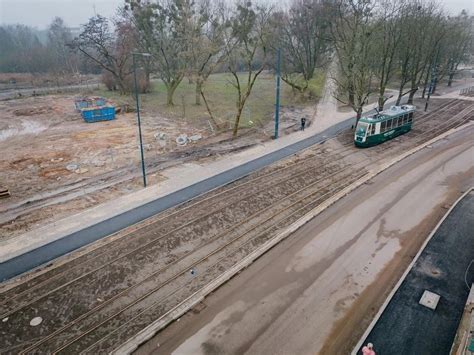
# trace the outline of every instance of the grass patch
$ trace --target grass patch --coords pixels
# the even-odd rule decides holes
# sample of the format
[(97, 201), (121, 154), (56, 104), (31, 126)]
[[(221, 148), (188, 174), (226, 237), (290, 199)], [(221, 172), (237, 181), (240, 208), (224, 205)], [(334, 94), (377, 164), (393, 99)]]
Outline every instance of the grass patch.
[[(185, 78), (177, 89), (174, 96), (174, 106), (166, 106), (166, 87), (160, 80), (153, 80), (152, 85), (152, 92), (148, 94), (141, 94), (140, 98), (143, 111), (150, 115), (157, 114), (179, 120), (194, 121), (207, 120), (209, 116), (203, 101), (200, 106), (195, 105), (195, 85)], [(273, 119), (275, 99), (275, 79), (272, 74), (264, 73), (259, 76), (244, 109), (240, 124), (240, 128), (262, 125)], [(211, 75), (204, 86), (204, 93), (215, 118), (219, 122), (229, 126), (233, 123), (236, 111), (236, 102), (237, 92), (231, 83), (231, 76), (225, 73)], [(302, 107), (315, 104), (315, 99), (308, 100), (302, 98), (300, 94), (295, 94), (288, 85), (281, 81), (281, 106), (289, 106)], [(94, 91), (94, 95), (104, 96), (113, 100), (118, 103), (128, 103), (134, 106), (134, 100), (132, 95), (121, 96), (117, 93), (101, 89)], [(324, 72), (317, 72), (310, 83), (310, 88), (314, 96), (321, 97), (325, 78)], [(246, 74), (242, 73), (240, 77), (241, 81), (246, 81)]]
[(316, 70), (312, 79), (309, 81), (308, 88), (311, 92), (312, 95), (318, 98), (321, 98), (323, 94), (323, 90), (326, 77), (326, 72), (321, 70)]

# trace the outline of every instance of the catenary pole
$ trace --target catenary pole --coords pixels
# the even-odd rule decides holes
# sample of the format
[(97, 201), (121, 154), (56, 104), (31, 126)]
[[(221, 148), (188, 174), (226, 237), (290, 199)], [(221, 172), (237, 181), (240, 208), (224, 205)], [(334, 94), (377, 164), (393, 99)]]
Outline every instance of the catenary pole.
[(275, 127), (274, 138), (276, 139), (278, 138), (279, 126), (279, 122), (280, 100), (280, 90), (281, 62), (281, 48), (278, 48), (277, 55), (277, 68), (276, 75), (277, 73), (276, 80), (276, 91), (275, 112)]
[(136, 53), (132, 53), (133, 68), (134, 74), (134, 85), (136, 102), (137, 118), (139, 134), (140, 149), (141, 157), (141, 166), (142, 170), (143, 182), (144, 187), (148, 186), (147, 185), (145, 166), (144, 157), (143, 143), (141, 127), (140, 111), (139, 104), (139, 98), (137, 81), (136, 70), (136, 63), (135, 56), (140, 54)]

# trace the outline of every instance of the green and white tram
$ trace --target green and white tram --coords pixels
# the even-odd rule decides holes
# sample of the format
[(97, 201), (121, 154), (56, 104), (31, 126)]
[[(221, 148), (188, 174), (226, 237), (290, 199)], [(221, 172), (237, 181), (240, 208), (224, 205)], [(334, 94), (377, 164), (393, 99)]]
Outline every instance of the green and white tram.
[(357, 125), (354, 140), (355, 145), (359, 147), (367, 147), (372, 146), (393, 138), (410, 130), (413, 122), (413, 117), (416, 107), (412, 105), (404, 105), (400, 106), (391, 106), (390, 109), (383, 111), (373, 115), (361, 117)]

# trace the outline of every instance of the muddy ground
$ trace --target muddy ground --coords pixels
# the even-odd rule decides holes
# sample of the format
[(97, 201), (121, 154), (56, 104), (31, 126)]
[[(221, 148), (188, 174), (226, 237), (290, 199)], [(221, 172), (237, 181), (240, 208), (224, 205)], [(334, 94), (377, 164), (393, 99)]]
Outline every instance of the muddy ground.
[[(472, 166), (469, 170), (469, 131), (434, 144), (423, 151), (410, 157), (372, 180), (321, 214), (206, 299), (194, 309), (163, 330), (137, 350), (136, 354), (167, 353), (184, 354), (212, 354), (217, 353), (348, 354), (357, 341), (388, 294), (416, 253), (429, 233), (459, 194), (472, 183)], [(423, 127), (418, 126), (411, 132), (374, 149), (360, 150), (353, 148), (354, 154), (347, 157), (352, 163), (383, 164), (386, 160), (379, 161), (381, 154), (392, 156), (418, 143), (416, 137), (453, 116), (450, 111), (446, 116), (423, 121)], [(324, 144), (331, 149), (340, 149), (352, 141), (348, 133)]]
[[(75, 95), (52, 95), (11, 100), (0, 102), (0, 178), (0, 186), (9, 189), (11, 197), (0, 200), (0, 238), (8, 238), (91, 207), (142, 188), (136, 119), (136, 113), (118, 114), (116, 120), (89, 124), (83, 121), (79, 113), (75, 111), (74, 104)], [(232, 139), (230, 131), (216, 133), (212, 131), (206, 119), (191, 121), (171, 119), (150, 112), (142, 112), (142, 126), (149, 184), (155, 184), (163, 180), (160, 170), (189, 161), (201, 162), (240, 150), (270, 139), (273, 132), (273, 122), (251, 129), (241, 129), (238, 139)], [(281, 134), (288, 134), (298, 129), (300, 116), (305, 115), (310, 123), (315, 108), (303, 109), (295, 107), (282, 109)], [(199, 135), (201, 140), (179, 147), (175, 140), (180, 134)]]
[[(276, 169), (277, 174), (265, 175), (262, 181), (245, 185), (243, 179), (221, 188), (175, 209), (175, 213), (167, 211), (146, 221), (146, 225), (112, 244), (103, 244), (82, 258), (72, 259), (72, 263), (59, 269), (48, 266), (30, 282), (1, 294), (4, 300), (2, 318), (8, 318), (4, 327), (5, 345), (21, 348), (54, 331), (54, 336), (33, 345), (36, 350), (45, 351), (61, 348), (66, 353), (86, 352), (99, 353), (112, 349), (186, 299), (271, 238), (288, 223), (293, 223), (320, 202), (323, 196), (362, 176), (367, 165), (382, 164), (384, 160), (420, 143), (418, 138), (432, 125), (438, 126), (467, 105), (463, 103), (447, 101), (444, 112), (418, 121), (418, 126), (410, 133), (388, 142), (379, 149), (362, 150), (354, 148), (349, 134), (316, 146), (256, 173), (257, 177), (268, 169)], [(348, 228), (355, 236), (338, 229), (345, 219), (335, 218), (334, 230), (328, 230), (324, 242), (297, 253), (279, 275), (287, 275), (289, 284), (282, 289), (284, 298), (295, 291), (294, 280), (303, 280), (299, 274), (314, 264), (316, 270), (312, 270), (305, 289), (331, 265), (333, 278), (321, 277), (316, 289), (325, 291), (322, 297), (305, 297), (310, 303), (289, 312), (298, 316), (290, 327), (295, 330), (294, 339), (305, 334), (299, 327), (309, 330), (324, 319), (326, 335), (330, 332), (330, 320), (339, 319), (343, 311), (375, 276), (372, 272), (368, 275), (366, 262), (383, 267), (397, 249), (397, 241), (402, 234), (412, 228), (410, 218), (406, 218), (407, 205), (387, 213), (394, 205), (381, 203), (391, 195), (395, 202), (402, 199), (408, 190), (399, 188), (382, 190), (370, 204), (388, 217), (382, 221), (377, 233), (370, 232), (365, 219), (365, 198), (354, 200), (360, 211), (354, 217), (362, 231), (369, 231), (356, 249), (364, 251), (357, 259), (358, 274), (346, 276), (339, 265), (351, 260), (343, 255), (362, 234)], [(236, 318), (245, 320), (246, 327), (239, 325), (238, 329), (253, 329), (248, 335), (263, 334), (274, 318), (264, 305), (263, 312), (257, 319)], [(241, 353), (258, 342), (247, 342), (245, 336), (235, 335), (232, 340), (243, 340), (245, 344), (237, 344), (238, 350), (225, 352), (225, 346), (233, 345), (227, 338), (221, 349), (219, 341), (208, 341), (218, 353)], [(29, 322), (33, 314), (49, 314), (35, 334), (30, 328)], [(349, 162), (350, 170), (342, 168), (343, 175), (333, 175), (334, 169), (340, 172), (342, 161)], [(323, 332), (319, 331), (309, 338), (322, 344)], [(436, 196), (442, 190), (435, 184), (428, 196)], [(103, 319), (112, 314), (113, 320), (95, 326), (98, 319)], [(315, 317), (306, 327), (301, 320), (311, 314)], [(424, 174), (410, 177), (410, 181), (425, 181)], [(431, 199), (425, 198), (423, 207), (428, 210), (432, 209)], [(249, 286), (244, 293), (259, 292), (260, 287)], [(266, 297), (260, 303), (260, 295), (257, 304), (272, 305), (271, 299)], [(280, 344), (269, 337), (271, 343), (282, 349), (291, 343)], [(71, 325), (75, 324), (80, 314), (81, 326), (75, 330)], [(406, 223), (402, 229), (392, 223), (401, 220)], [(92, 329), (76, 338), (78, 329), (88, 329)], [(258, 284), (263, 285), (269, 280), (276, 281), (280, 278), (273, 276)], [(425, 163), (426, 174), (437, 177)], [(348, 280), (355, 283), (349, 288), (341, 287)], [(372, 230), (378, 226), (378, 218), (370, 223)], [(267, 342), (259, 342), (265, 349), (272, 349)], [(277, 168), (285, 164), (291, 169), (283, 171)], [(381, 179), (380, 188), (387, 187), (385, 179)], [(293, 349), (284, 353), (307, 353)], [(188, 273), (194, 267), (198, 270), (196, 275)], [(436, 158), (439, 154), (433, 150), (427, 150)], [(257, 308), (246, 307), (252, 315)], [(304, 345), (304, 341), (295, 341), (296, 346)], [(255, 350), (248, 353), (262, 353), (261, 348)], [(277, 332), (270, 331), (270, 335), (280, 337)], [(465, 163), (461, 162), (459, 169), (465, 169)], [(346, 265), (348, 270), (354, 270), (353, 265)], [(406, 204), (413, 205), (413, 196)], [(383, 260), (368, 260), (380, 256)], [(153, 297), (141, 297), (152, 292)], [(340, 263), (333, 258), (344, 258)], [(415, 170), (410, 166), (405, 172)], [(271, 293), (276, 290), (270, 285)], [(444, 168), (444, 161), (438, 164)], [(22, 349), (28, 352), (34, 348)]]

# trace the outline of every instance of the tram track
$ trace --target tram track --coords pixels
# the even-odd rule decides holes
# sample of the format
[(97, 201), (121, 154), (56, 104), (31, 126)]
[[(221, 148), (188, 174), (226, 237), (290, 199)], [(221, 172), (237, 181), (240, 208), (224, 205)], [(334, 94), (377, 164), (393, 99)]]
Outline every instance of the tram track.
[[(108, 339), (115, 334), (119, 334), (121, 328), (125, 327), (126, 325), (147, 312), (148, 312), (154, 307), (158, 307), (156, 306), (165, 300), (161, 299), (151, 306), (142, 311), (142, 313), (134, 316), (135, 317), (130, 320), (122, 320), (118, 323), (122, 326), (118, 328), (114, 328), (112, 332), (104, 338), (102, 338), (91, 345), (84, 350), (85, 353), (96, 352), (100, 352), (110, 348), (111, 345), (118, 342), (119, 343), (127, 340), (127, 335), (123, 338), (117, 337), (110, 339), (104, 343), (104, 339)], [(73, 352), (78, 350), (82, 347), (76, 348), (70, 346), (75, 342), (71, 342), (70, 344), (66, 346), (59, 349), (60, 352), (63, 353)], [(455, 125), (461, 125), (465, 123), (464, 119), (466, 115), (472, 113), (472, 110), (470, 110), (466, 113), (462, 112), (461, 119), (463, 119), (463, 122), (456, 122)], [(456, 116), (448, 121), (455, 120), (459, 120)], [(335, 189), (329, 193), (335, 193), (339, 189)], [(381, 158), (376, 161), (378, 162), (385, 159)], [(362, 174), (356, 178), (356, 180), (364, 175)], [(443, 126), (441, 130), (445, 130), (447, 128)], [(426, 141), (432, 138), (427, 137), (425, 141)], [(154, 314), (154, 318), (156, 319), (157, 314)], [(125, 325), (121, 322), (125, 321)], [(435, 132), (436, 135), (440, 132)], [(76, 339), (79, 340), (80, 338)]]
[[(268, 173), (259, 174), (251, 179), (246, 176), (229, 185), (230, 187), (225, 186), (218, 189), (220, 191), (211, 191), (204, 197), (199, 196), (192, 200), (188, 201), (161, 213), (157, 216), (151, 217), (128, 229), (120, 238), (124, 240), (132, 234), (138, 232), (146, 233), (151, 228), (155, 228), (154, 224), (163, 222), (166, 219), (172, 217), (179, 217), (180, 220), (186, 220), (182, 213), (190, 210), (200, 204), (202, 210), (206, 210), (208, 207), (202, 208), (202, 202), (208, 202), (212, 205), (216, 204), (215, 198), (228, 199), (234, 195), (226, 195), (230, 192), (235, 192), (243, 186), (254, 184), (261, 180), (266, 179), (282, 172), (296, 167), (298, 169), (302, 166), (306, 169), (302, 172), (307, 172), (314, 166), (325, 162), (320, 161), (312, 162), (313, 158), (320, 158), (316, 155), (322, 155), (323, 151), (311, 156), (303, 161), (299, 160), (286, 165)], [(90, 259), (92, 254), (102, 251), (108, 252), (109, 242), (97, 248), (91, 249), (86, 257)], [(43, 274), (38, 276), (31, 282), (26, 282), (21, 285), (26, 289), (34, 288), (34, 282), (47, 275)], [(11, 289), (0, 295), (0, 305), (4, 304), (8, 299), (7, 295), (13, 290)], [(330, 152), (336, 154), (349, 151), (349, 149), (338, 149)], [(82, 261), (80, 257), (68, 262), (70, 265)], [(300, 171), (291, 171), (286, 177), (296, 176)], [(342, 159), (346, 156), (342, 156), (336, 160), (332, 160), (334, 162)], [(114, 239), (109, 243), (117, 243), (118, 239)], [(15, 287), (15, 293), (18, 294), (19, 287)], [(93, 255), (95, 257), (102, 256), (102, 253)], [(83, 257), (84, 261), (91, 261)], [(52, 270), (47, 273), (51, 276)], [(307, 168), (309, 162), (311, 167)], [(119, 232), (114, 234), (121, 234)]]
[[(241, 252), (241, 249), (247, 247), (252, 244), (247, 251), (242, 253), (242, 257), (246, 255), (252, 249), (257, 245), (262, 245), (265, 241), (269, 240), (278, 229), (293, 222), (322, 202), (326, 197), (341, 190), (352, 183), (352, 181), (345, 180), (337, 188), (326, 190), (324, 194), (316, 199), (299, 206), (297, 205), (303, 201), (315, 197), (311, 193), (304, 198), (294, 203), (285, 210), (290, 212), (288, 216), (269, 226), (264, 228), (264, 230), (259, 232), (252, 238), (244, 242), (233, 250), (225, 251), (223, 256), (209, 266), (206, 271), (209, 272), (211, 268), (224, 270), (232, 265), (225, 267), (219, 263), (228, 263), (231, 254)], [(150, 316), (145, 312), (149, 312), (152, 308), (161, 308), (161, 315), (157, 317), (164, 316), (166, 308), (163, 307), (163, 302), (189, 285), (182, 285), (170, 294), (166, 296), (166, 299), (162, 298), (152, 303), (152, 305), (141, 311), (139, 314), (135, 314), (132, 319), (121, 319), (121, 323), (125, 326), (141, 316)], [(96, 349), (94, 349), (100, 342), (95, 342), (83, 351), (86, 352), (103, 351), (103, 345)], [(76, 350), (70, 347), (71, 343), (66, 347), (60, 348), (59, 351), (66, 353)], [(124, 326), (114, 329), (109, 336), (118, 332)], [(356, 180), (365, 174), (360, 174), (352, 177)], [(111, 343), (117, 340), (112, 338)], [(258, 225), (252, 228), (262, 227)], [(104, 346), (108, 348), (110, 343)], [(203, 276), (207, 273), (203, 271)], [(184, 299), (184, 295), (179, 299)], [(270, 216), (267, 221), (272, 219)], [(154, 317), (158, 316), (155, 312)], [(257, 244), (256, 239), (259, 239)]]
[[(336, 193), (366, 174), (367, 170), (358, 168), (367, 164), (363, 161), (349, 166), (342, 163), (350, 155), (365, 151), (343, 146), (324, 153), (325, 147), (318, 147), (309, 149), (321, 149), (321, 155), (329, 153), (328, 159), (315, 160), (313, 166), (308, 166), (309, 162), (305, 159), (285, 167), (268, 172), (263, 169), (254, 176), (237, 181), (234, 185), (225, 186), (224, 191), (218, 190), (214, 191), (221, 201), (235, 199), (227, 202), (226, 208), (235, 209), (238, 203), (253, 205), (269, 199), (268, 204), (251, 216), (243, 215), (239, 221), (210, 238), (197, 249), (190, 250), (181, 254), (146, 279), (131, 285), (115, 295), (87, 305), (83, 310), (78, 310), (76, 317), (70, 315), (68, 320), (63, 320), (64, 325), (57, 321), (52, 325), (54, 330), (37, 341), (34, 334), (20, 344), (8, 344), (16, 349), (20, 349), (24, 353), (38, 351), (67, 353), (72, 352), (103, 352), (116, 342), (121, 343), (133, 330), (124, 330), (125, 325), (138, 317), (142, 319), (129, 328), (135, 330), (144, 324), (145, 319), (155, 319), (160, 305), (165, 309), (169, 309), (162, 295), (161, 299), (159, 293), (166, 293), (168, 289), (168, 298), (175, 297), (182, 289), (183, 296), (193, 290), (193, 285), (209, 277), (237, 257), (230, 258), (229, 253), (238, 253), (246, 244), (251, 249), (258, 245), (257, 239), (268, 240), (280, 228), (292, 223), (292, 218), (298, 217), (317, 206), (327, 197)], [(39, 315), (44, 313), (33, 303), (43, 300), (44, 295), (11, 309), (18, 300), (30, 294), (39, 293), (41, 287), (51, 287), (49, 283), (53, 278), (49, 275), (43, 281), (31, 284), (32, 290), (15, 288), (8, 290), (7, 297), (3, 298), (1, 310), (10, 309), (9, 313), (1, 312), (12, 319), (19, 317), (19, 311), (28, 308), (34, 309)], [(412, 134), (411, 139), (418, 138), (419, 142), (428, 140), (452, 126), (465, 124), (467, 116), (472, 118), (472, 109), (467, 111), (460, 117), (455, 116), (434, 128), (419, 134)], [(307, 184), (309, 178), (319, 164), (325, 164), (330, 160), (334, 169)], [(382, 161), (391, 155), (398, 154), (401, 150), (391, 148), (396, 145), (393, 139), (385, 147), (390, 151), (379, 152), (379, 157), (370, 161), (371, 165)], [(70, 283), (63, 284), (57, 279), (61, 287), (49, 290), (51, 295), (71, 286), (81, 278), (70, 280), (72, 268), (67, 268), (57, 274), (65, 277), (69, 276)], [(152, 228), (169, 216), (177, 216), (182, 212), (177, 208), (148, 225), (150, 237), (157, 237)], [(223, 220), (211, 216), (223, 208), (215, 206), (212, 212), (200, 207), (203, 218), (211, 218), (210, 227)], [(64, 315), (71, 306), (70, 302), (58, 303), (56, 314)], [(180, 206), (190, 210), (199, 206), (199, 197), (190, 203)], [(298, 189), (289, 195), (287, 179), (293, 177), (292, 183)], [(201, 201), (207, 202), (211, 206), (217, 202), (212, 196), (202, 196)], [(269, 190), (273, 185), (272, 177), (281, 183), (285, 188)], [(189, 279), (189, 269), (195, 267), (200, 270), (198, 276)], [(26, 312), (20, 323), (26, 323), (35, 312)], [(258, 190), (251, 187), (258, 181), (265, 181)], [(193, 242), (186, 239), (185, 232), (180, 244), (187, 244)], [(188, 226), (195, 225), (200, 217), (190, 220)], [(94, 259), (84, 258), (79, 265), (86, 264)], [(260, 192), (260, 202), (250, 199)], [(97, 253), (94, 258), (100, 259), (105, 254)], [(153, 318), (146, 312), (153, 307)], [(130, 234), (143, 232), (147, 229), (138, 229)], [(177, 292), (170, 290), (172, 282)], [(236, 247), (238, 240), (245, 244)], [(112, 287), (106, 281), (104, 287)], [(131, 301), (133, 292), (137, 298)], [(140, 249), (149, 249), (149, 244)], [(274, 200), (279, 200), (280, 204), (275, 204)], [(209, 232), (204, 230), (202, 237)], [(238, 190), (247, 187), (247, 191)], [(115, 318), (121, 315), (126, 318)], [(92, 294), (101, 298), (100, 294)], [(233, 236), (236, 239), (227, 240)], [(311, 158), (319, 154), (306, 157)], [(75, 271), (80, 274), (79, 268)], [(340, 178), (334, 179), (339, 174)], [(155, 284), (161, 281), (160, 285)]]
[[(282, 209), (280, 205), (276, 206), (272, 205), (263, 210), (259, 211), (259, 214), (270, 213), (270, 215), (264, 219), (264, 223), (270, 221), (278, 215), (292, 207), (296, 204), (313, 196), (326, 188), (318, 185), (326, 179), (319, 179), (310, 186), (305, 186), (294, 193), (288, 196), (284, 199), (287, 203), (292, 202), (292, 198), (308, 190), (311, 186), (314, 190), (307, 194), (301, 199), (290, 205)], [(132, 291), (143, 283), (133, 285), (133, 286), (112, 298), (103, 302), (90, 310), (79, 318), (72, 321), (62, 328), (58, 330), (50, 336), (43, 339), (42, 342), (49, 340), (56, 335), (61, 334), (64, 338), (64, 331), (74, 325), (88, 317), (93, 317), (96, 321), (98, 311), (103, 307), (108, 305), (122, 297), (127, 293)], [(190, 268), (195, 267), (204, 260), (208, 259), (212, 255), (228, 247), (229, 243), (215, 249), (211, 252), (204, 255), (199, 261), (181, 267), (182, 271), (177, 275), (184, 275)], [(151, 275), (142, 282), (149, 282), (153, 284), (157, 281), (149, 278), (154, 278), (162, 274), (178, 263), (189, 257), (186, 253), (182, 258)], [(231, 235), (230, 233), (242, 227), (242, 223), (222, 232), (218, 238), (214, 238), (204, 245), (201, 248), (217, 240), (218, 241), (227, 236)], [(252, 232), (261, 227), (262, 221), (257, 221), (252, 228), (237, 235), (231, 242), (231, 244)], [(166, 279), (166, 284), (174, 280), (177, 276), (176, 275)], [(34, 348), (29, 348), (24, 351), (26, 353), (32, 351)], [(340, 179), (343, 180), (348, 177), (346, 175)], [(42, 344), (37, 344), (37, 346)]]
[[(16, 314), (17, 313), (26, 307), (32, 308), (36, 310), (36, 311), (40, 310), (39, 313), (47, 312), (47, 305), (53, 302), (53, 300), (59, 305), (63, 304), (63, 308), (68, 309), (71, 305), (71, 299), (73, 292), (69, 283), (67, 291), (68, 294), (62, 294), (60, 299), (58, 294), (53, 294), (55, 290), (46, 296), (50, 296), (49, 299), (43, 299), (43, 303), (41, 303), (46, 305), (42, 310), (41, 307), (33, 302), (23, 305), (16, 310)], [(34, 315), (27, 312), (27, 314), (25, 314), (21, 317), (17, 314), (13, 318), (17, 319), (22, 318), (24, 323)], [(313, 182), (316, 184), (323, 182), (331, 176), (326, 175)], [(102, 280), (102, 284), (105, 281), (100, 277), (107, 278), (107, 273), (105, 273), (101, 275), (94, 275), (96, 280)], [(75, 290), (78, 292), (85, 287), (87, 287), (87, 282), (86, 284), (78, 285), (79, 290)], [(308, 185), (302, 185), (303, 190), (308, 188)], [(120, 272), (122, 271), (117, 271), (115, 268), (109, 272)], [(272, 203), (269, 201), (269, 207), (273, 207)], [(88, 304), (88, 307), (94, 307), (93, 304)], [(279, 198), (284, 197), (276, 195), (275, 198)], [(85, 292), (89, 295), (92, 291), (91, 289), (90, 292)], [(9, 315), (10, 316), (14, 315), (11, 312)], [(135, 261), (137, 256), (134, 255)], [(224, 232), (229, 232), (229, 229)], [(188, 239), (186, 242), (190, 242)]]
[[(299, 168), (304, 165), (304, 169), (297, 171), (293, 171), (286, 175), (279, 177), (278, 180), (273, 180), (266, 184), (257, 187), (259, 189), (252, 189), (243, 193), (237, 190), (232, 196), (225, 196), (227, 202), (223, 205), (219, 206), (208, 211), (205, 206), (200, 209), (207, 212), (189, 220), (184, 216), (180, 215), (181, 219), (187, 220), (187, 222), (177, 227), (173, 226), (168, 231), (157, 237), (152, 238), (149, 240), (142, 236), (139, 242), (135, 242), (140, 245), (136, 247), (129, 244), (127, 246), (128, 252), (106, 262), (103, 258), (104, 252), (97, 255), (95, 259), (103, 265), (86, 272), (78, 270), (80, 277), (71, 279), (71, 272), (75, 268), (71, 268), (63, 271), (62, 276), (67, 272), (69, 281), (61, 286), (63, 287), (67, 286), (90, 273), (94, 272), (122, 258), (147, 247), (161, 239), (170, 235), (185, 227), (192, 225), (202, 219), (208, 217), (220, 210), (245, 199), (251, 194), (257, 193), (266, 189), (270, 186), (274, 186), (280, 183), (287, 183), (303, 176), (306, 174), (311, 174), (313, 170), (322, 161), (317, 161), (308, 165), (307, 161), (304, 164), (299, 162)], [(62, 275), (56, 275), (45, 280), (45, 283), (34, 285), (29, 284), (27, 289), (3, 301), (0, 306), (1, 318), (6, 317), (18, 309), (12, 309), (9, 303), (18, 297), (25, 297), (27, 293), (32, 294), (36, 294), (39, 287)], [(114, 250), (123, 250), (124, 245), (117, 243), (118, 245), (114, 246)], [(346, 156), (340, 156), (333, 164), (343, 159)], [(271, 173), (261, 177), (267, 177), (272, 176), (276, 173)], [(103, 251), (111, 253), (110, 248)], [(159, 222), (169, 216), (165, 216), (158, 221)], [(236, 193), (240, 195), (238, 198), (235, 198)], [(130, 241), (124, 240), (122, 242), (130, 243)], [(233, 198), (230, 203), (227, 200)], [(333, 165), (327, 168), (332, 169)], [(254, 181), (249, 181), (249, 183), (254, 183)], [(87, 262), (92, 262), (89, 258)], [(194, 207), (194, 204), (189, 207)], [(165, 232), (168, 229), (164, 228)]]

